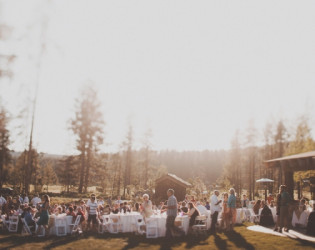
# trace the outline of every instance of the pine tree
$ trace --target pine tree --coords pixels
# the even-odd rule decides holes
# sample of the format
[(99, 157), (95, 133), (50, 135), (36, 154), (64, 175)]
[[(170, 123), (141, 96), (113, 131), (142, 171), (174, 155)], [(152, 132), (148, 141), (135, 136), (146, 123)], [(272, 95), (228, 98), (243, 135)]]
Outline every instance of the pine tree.
[(6, 180), (8, 175), (5, 173), (4, 169), (11, 161), (10, 151), (8, 147), (9, 147), (10, 141), (9, 136), (10, 138), (9, 130), (7, 129), (8, 125), (8, 116), (6, 111), (2, 108), (1, 107), (0, 114), (0, 188), (2, 188), (2, 186)]
[(87, 87), (82, 90), (81, 98), (76, 100), (77, 108), (75, 115), (75, 117), (71, 122), (71, 127), (74, 133), (77, 137), (77, 148), (80, 153), (80, 166), (78, 170), (79, 174), (79, 193), (82, 193), (84, 188), (85, 193), (89, 184), (90, 176), (90, 171), (93, 166), (94, 155), (97, 150), (98, 146), (103, 143), (103, 129), (104, 123), (102, 114), (99, 109), (100, 109), (100, 102), (98, 101), (97, 94), (96, 90), (91, 87)]

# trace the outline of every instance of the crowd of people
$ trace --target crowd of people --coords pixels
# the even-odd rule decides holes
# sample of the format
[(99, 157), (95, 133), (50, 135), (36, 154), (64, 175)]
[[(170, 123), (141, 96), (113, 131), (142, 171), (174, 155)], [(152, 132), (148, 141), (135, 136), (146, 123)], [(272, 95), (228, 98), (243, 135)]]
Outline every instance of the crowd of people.
[[(96, 230), (97, 225), (103, 221), (103, 215), (134, 212), (138, 212), (142, 214), (145, 220), (158, 211), (167, 215), (166, 224), (166, 237), (170, 238), (174, 233), (178, 235), (183, 235), (183, 231), (176, 227), (174, 222), (178, 215), (187, 215), (189, 218), (189, 231), (191, 231), (193, 226), (199, 222), (195, 219), (201, 215), (201, 210), (208, 210), (211, 217), (210, 233), (215, 234), (218, 226), (218, 219), (220, 214), (220, 222), (219, 229), (226, 231), (233, 230), (236, 220), (237, 197), (234, 189), (232, 187), (229, 191), (221, 194), (218, 190), (214, 191), (209, 200), (205, 198), (201, 200), (195, 200), (194, 196), (186, 196), (184, 200), (177, 202), (173, 188), (167, 191), (168, 200), (155, 204), (150, 199), (148, 193), (142, 196), (141, 202), (123, 201), (119, 195), (114, 201), (109, 197), (106, 201), (101, 197), (92, 194), (88, 200), (81, 200), (67, 204), (53, 204), (48, 195), (43, 195), (42, 200), (37, 193), (30, 200), (27, 195), (12, 197), (10, 196), (4, 197), (0, 194), (0, 210), (3, 218), (8, 220), (11, 215), (19, 215), (32, 229), (35, 235), (37, 234), (35, 224), (45, 226), (47, 234), (51, 226), (49, 218), (50, 215), (69, 215), (73, 217), (73, 222), (79, 214), (80, 216), (80, 227), (85, 231)], [(286, 186), (282, 185), (275, 201), (273, 196), (269, 196), (267, 200), (257, 200), (254, 205), (248, 199), (246, 195), (242, 195), (242, 199), (239, 199), (240, 206), (245, 208), (251, 206), (255, 214), (260, 215), (260, 224), (264, 226), (273, 226), (274, 222), (271, 208), (276, 207), (277, 217), (275, 231), (289, 230), (289, 206), (292, 200), (286, 190)], [(307, 228), (307, 233), (311, 235), (315, 235), (315, 210), (309, 215), (309, 222)], [(299, 209), (306, 209), (305, 203), (305, 199), (301, 199)]]

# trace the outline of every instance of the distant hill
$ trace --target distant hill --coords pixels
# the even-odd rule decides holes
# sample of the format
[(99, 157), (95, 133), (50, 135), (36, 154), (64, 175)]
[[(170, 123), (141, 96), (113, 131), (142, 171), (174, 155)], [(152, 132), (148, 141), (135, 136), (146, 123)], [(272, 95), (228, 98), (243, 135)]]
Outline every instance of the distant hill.
[[(42, 154), (44, 159), (48, 159), (59, 160), (66, 156), (66, 155), (49, 154), (46, 153), (39, 153)], [(19, 152), (11, 151), (11, 155), (13, 159), (15, 159), (19, 157), (22, 153), (23, 152)]]

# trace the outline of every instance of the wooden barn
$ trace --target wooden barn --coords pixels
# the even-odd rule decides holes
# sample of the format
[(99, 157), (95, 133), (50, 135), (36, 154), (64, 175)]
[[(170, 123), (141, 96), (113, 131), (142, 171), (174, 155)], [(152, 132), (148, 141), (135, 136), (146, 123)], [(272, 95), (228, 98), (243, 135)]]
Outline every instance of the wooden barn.
[(167, 194), (167, 190), (171, 188), (175, 190), (175, 196), (179, 202), (185, 199), (186, 192), (186, 188), (190, 187), (192, 185), (191, 184), (187, 182), (173, 174), (168, 174), (161, 177), (155, 181), (155, 202), (159, 202), (164, 201), (168, 199)]

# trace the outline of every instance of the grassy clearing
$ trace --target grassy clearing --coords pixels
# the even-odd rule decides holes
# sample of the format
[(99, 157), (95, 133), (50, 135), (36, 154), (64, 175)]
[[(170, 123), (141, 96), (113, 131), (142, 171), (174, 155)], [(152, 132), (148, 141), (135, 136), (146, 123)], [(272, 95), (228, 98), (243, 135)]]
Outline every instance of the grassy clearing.
[(46, 238), (29, 237), (25, 238), (19, 235), (10, 234), (0, 235), (0, 249), (148, 249), (152, 250), (157, 249), (269, 249), (315, 249), (315, 244), (306, 241), (296, 240), (284, 237), (280, 237), (251, 231), (246, 229), (247, 224), (235, 228), (235, 232), (225, 233), (219, 233), (216, 235), (209, 235), (205, 237), (198, 237), (188, 236), (184, 238), (178, 238), (171, 241), (165, 241), (165, 239), (147, 239), (142, 236), (136, 236), (132, 234), (116, 235), (104, 234), (106, 235), (91, 234), (87, 234), (80, 236), (57, 237), (53, 236)]

